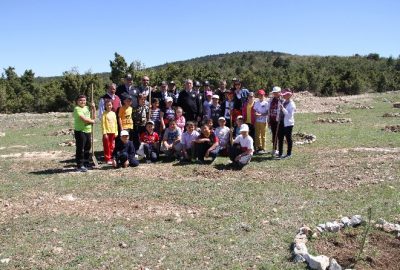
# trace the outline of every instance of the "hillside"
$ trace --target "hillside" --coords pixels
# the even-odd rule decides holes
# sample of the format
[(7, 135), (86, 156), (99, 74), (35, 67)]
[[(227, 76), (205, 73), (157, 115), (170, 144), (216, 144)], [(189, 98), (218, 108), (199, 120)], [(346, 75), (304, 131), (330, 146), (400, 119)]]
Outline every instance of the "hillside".
[(94, 74), (89, 73), (81, 74), (74, 70), (64, 72), (63, 76), (53, 77), (35, 77), (33, 70), (28, 70), (21, 76), (17, 75), (13, 67), (8, 67), (0, 80), (0, 112), (28, 112), (69, 111), (75, 98), (79, 93), (90, 94), (91, 85), (94, 85), (96, 99), (104, 92), (106, 84), (111, 80), (119, 84), (127, 72), (132, 73), (137, 85), (144, 74), (150, 76), (152, 85), (158, 85), (165, 80), (175, 80), (178, 88), (182, 88), (184, 79), (190, 78), (201, 81), (209, 80), (214, 88), (218, 87), (218, 82), (222, 79), (240, 78), (245, 86), (251, 90), (256, 90), (261, 88), (270, 89), (275, 85), (293, 89), (297, 92), (306, 90), (316, 95), (323, 96), (349, 95), (370, 92), (386, 92), (400, 89), (400, 58), (384, 58), (375, 53), (365, 56), (355, 55), (350, 57), (328, 56), (302, 56), (270, 51), (250, 51), (211, 55), (175, 62), (153, 67), (145, 68), (141, 62), (136, 60), (129, 64), (125, 60), (123, 56), (115, 52), (114, 59), (110, 61), (111, 73), (106, 72)]

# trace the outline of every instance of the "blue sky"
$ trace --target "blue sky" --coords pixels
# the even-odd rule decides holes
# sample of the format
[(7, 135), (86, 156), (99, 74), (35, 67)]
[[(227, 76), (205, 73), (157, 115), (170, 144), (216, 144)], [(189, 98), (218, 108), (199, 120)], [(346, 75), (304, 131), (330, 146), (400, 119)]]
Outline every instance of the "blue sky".
[(90, 70), (94, 72), (110, 72), (109, 62), (116, 52), (124, 56), (127, 61), (139, 60), (148, 67), (178, 60), (183, 60), (206, 55), (238, 51), (261, 50), (268, 51), (272, 50), (302, 55), (342, 55), (349, 56), (357, 53), (363, 55), (373, 52), (385, 57), (392, 56), (397, 58), (400, 54), (400, 20), (398, 16), (400, 1), (394, 0), (338, 0), (334, 1), (314, 0), (285, 0), (281, 1), (259, 0), (197, 0), (157, 0), (138, 1), (118, 0), (114, 1), (90, 0), (16, 0), (12, 1), (1, 1), (0, 8), (1, 12), (0, 21), (1, 32), (0, 53), (0, 68), (15, 67), (18, 74), (22, 74), (26, 69), (32, 69), (37, 76), (55, 76), (76, 66), (81, 73)]

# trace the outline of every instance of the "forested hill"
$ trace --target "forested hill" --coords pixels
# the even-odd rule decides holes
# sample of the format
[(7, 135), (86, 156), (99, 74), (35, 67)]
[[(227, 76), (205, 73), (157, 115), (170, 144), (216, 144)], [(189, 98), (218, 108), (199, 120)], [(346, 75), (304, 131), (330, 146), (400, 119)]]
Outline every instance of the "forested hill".
[(328, 56), (301, 56), (269, 51), (254, 51), (250, 52), (238, 52), (205, 56), (184, 61), (178, 61), (146, 69), (141, 62), (136, 60), (128, 64), (122, 55), (115, 53), (114, 59), (109, 60), (111, 72), (107, 72), (96, 74), (89, 73), (81, 74), (73, 70), (64, 72), (63, 76), (43, 78), (35, 77), (34, 71), (28, 70), (21, 76), (17, 75), (13, 67), (4, 68), (4, 72), (0, 80), (0, 112), (26, 112), (67, 111), (71, 109), (74, 100), (78, 93), (90, 94), (91, 85), (94, 85), (96, 100), (105, 90), (105, 86), (111, 80), (119, 84), (127, 72), (132, 73), (135, 79), (136, 84), (139, 84), (141, 76), (145, 74), (149, 76), (153, 85), (158, 85), (164, 80), (174, 80), (178, 87), (182, 87), (183, 79), (190, 78), (201, 81), (209, 80), (214, 87), (218, 87), (218, 81), (222, 79), (240, 78), (245, 86), (253, 91), (261, 88), (270, 89), (275, 85), (292, 88), (296, 91), (302, 91), (307, 90), (317, 95), (330, 96), (338, 94), (354, 94), (376, 91), (380, 92), (396, 90), (400, 90), (400, 58), (382, 57), (375, 53), (363, 56), (357, 54), (350, 57)]

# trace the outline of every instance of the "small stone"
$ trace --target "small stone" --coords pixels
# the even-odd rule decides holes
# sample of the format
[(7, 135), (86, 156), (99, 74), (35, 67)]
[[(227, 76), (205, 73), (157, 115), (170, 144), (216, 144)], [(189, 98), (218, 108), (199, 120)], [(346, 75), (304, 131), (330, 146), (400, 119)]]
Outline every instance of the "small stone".
[(6, 259), (2, 259), (1, 258), (0, 263), (8, 264), (9, 263), (11, 259), (9, 258), (4, 258)]
[(337, 262), (334, 258), (332, 258), (329, 265), (329, 270), (342, 270), (342, 268)]
[(323, 229), (319, 226), (315, 228), (321, 233), (324, 232), (324, 229)]
[(357, 226), (361, 224), (363, 220), (361, 215), (354, 215), (353, 217), (352, 215), (350, 222), (350, 226)]
[(127, 248), (128, 246), (126, 243), (122, 242), (120, 242), (119, 245), (119, 247), (123, 248)]
[(300, 263), (305, 262), (305, 260), (303, 256), (297, 254), (293, 256), (293, 262), (296, 263)]
[(4, 132), (0, 132), (0, 137), (5, 137), (5, 133)]
[(314, 256), (308, 254), (304, 256), (308, 264), (311, 269), (322, 270), (326, 270), (329, 266), (329, 257), (325, 256), (326, 255)]
[(350, 225), (350, 219), (348, 217), (344, 217), (342, 218), (341, 219), (341, 223), (343, 223), (345, 227), (351, 226)]
[(241, 229), (247, 232), (251, 231), (251, 226), (245, 223), (241, 223), (240, 226)]
[(313, 233), (311, 237), (314, 239), (317, 239), (318, 237), (318, 233), (314, 232), (316, 233)]
[(324, 224), (319, 224), (318, 227), (319, 227), (323, 230), (327, 229), (326, 228), (326, 225)]
[(312, 234), (312, 232), (311, 228), (307, 226), (304, 226), (299, 229), (299, 233), (300, 233), (304, 234), (308, 236)]
[(271, 210), (275, 213), (278, 211), (276, 210), (278, 209), (274, 208)]
[(327, 222), (326, 225), (326, 230), (327, 230), (331, 232), (338, 232), (340, 229), (340, 225), (335, 221), (333, 222)]

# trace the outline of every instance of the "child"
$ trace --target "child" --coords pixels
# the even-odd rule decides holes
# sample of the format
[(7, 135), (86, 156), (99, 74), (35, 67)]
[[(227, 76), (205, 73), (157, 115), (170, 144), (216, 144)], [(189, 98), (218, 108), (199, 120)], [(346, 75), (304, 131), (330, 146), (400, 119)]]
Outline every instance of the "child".
[(213, 162), (216, 158), (219, 151), (219, 142), (218, 137), (214, 134), (216, 133), (212, 132), (207, 124), (203, 124), (201, 128), (201, 133), (199, 137), (195, 140), (193, 141), (197, 144), (195, 145), (195, 149), (199, 164), (203, 164), (204, 162), (204, 158), (207, 158), (211, 156), (212, 160), (211, 162)]
[(213, 124), (214, 128), (217, 128), (219, 126), (218, 119), (222, 116), (221, 106), (219, 103), (219, 95), (213, 95), (212, 98), (212, 102), (210, 106), (210, 111), (211, 119), (213, 120)]
[(112, 154), (115, 146), (115, 138), (118, 134), (118, 127), (116, 115), (114, 111), (112, 111), (112, 107), (113, 107), (111, 99), (106, 99), (104, 102), (105, 106), (105, 110), (103, 114), (102, 115), (102, 128), (103, 140), (104, 158), (106, 163), (110, 165), (112, 164), (111, 157)]
[(249, 129), (246, 123), (240, 126), (240, 134), (233, 142), (233, 146), (231, 149), (230, 158), (233, 163), (234, 166), (239, 168), (240, 170), (244, 166), (250, 162), (252, 156), (254, 151), (253, 140), (249, 135)]
[(151, 104), (150, 119), (154, 124), (154, 130), (157, 134), (161, 134), (161, 111), (159, 107), (159, 105), (160, 103), (158, 98), (153, 98)]
[(203, 121), (210, 119), (211, 119), (211, 112), (210, 107), (212, 103), (212, 98), (213, 94), (212, 91), (205, 91), (206, 97), (205, 96), (205, 101), (203, 103)]
[(181, 132), (180, 128), (177, 127), (176, 122), (175, 120), (171, 120), (170, 119), (168, 128), (165, 131), (162, 142), (161, 147), (161, 151), (166, 154), (169, 158), (174, 157), (179, 157), (179, 154), (181, 150), (182, 146), (180, 143), (181, 139)]
[[(291, 99), (293, 92), (289, 89), (285, 89), (281, 95), (285, 101), (279, 105), (278, 118), (279, 119), (278, 140), (279, 158), (291, 158), (293, 141), (292, 143), (292, 132), (294, 124), (294, 114), (296, 110), (295, 103)], [(288, 145), (287, 148), (287, 154), (284, 156), (282, 156), (283, 152), (283, 145), (284, 137), (285, 137)]]
[(205, 121), (205, 124), (207, 124), (210, 130), (213, 131), (214, 131), (214, 127), (213, 120), (211, 119), (209, 119)]
[(234, 93), (232, 91), (228, 90), (226, 90), (225, 93), (225, 101), (222, 103), (221, 108), (221, 112), (225, 118), (226, 120), (226, 124), (229, 128), (233, 127), (234, 123), (233, 115), (231, 115), (233, 111), (234, 104), (233, 97)]
[(126, 130), (129, 134), (129, 135), (132, 140), (133, 131), (133, 127), (132, 112), (133, 110), (131, 106), (133, 97), (129, 95), (124, 95), (123, 104), (120, 108), (119, 106), (117, 113), (118, 117), (118, 121), (119, 131)]
[(267, 117), (268, 102), (265, 98), (265, 92), (263, 89), (259, 89), (257, 93), (258, 93), (259, 99), (254, 105), (255, 114), (256, 118), (255, 129), (255, 148), (257, 149), (257, 153), (260, 154), (265, 154), (266, 146), (266, 137)]
[(76, 100), (76, 105), (73, 112), (74, 120), (74, 133), (76, 144), (76, 156), (77, 170), (80, 172), (87, 172), (87, 166), (89, 166), (89, 160), (91, 145), (91, 138), (92, 126), (95, 121), (95, 112), (94, 114), (95, 106), (93, 102), (91, 105), (91, 113), (86, 105), (86, 95), (79, 95)]
[(146, 131), (141, 133), (140, 135), (141, 149), (143, 146), (143, 150), (146, 158), (146, 163), (156, 162), (158, 158), (158, 146), (159, 138), (158, 133), (154, 132), (154, 122), (150, 121), (149, 120), (146, 124)]
[(195, 157), (193, 141), (197, 139), (200, 134), (195, 130), (195, 126), (194, 122), (190, 121), (188, 121), (186, 127), (186, 132), (183, 133), (181, 142), (182, 146), (181, 157), (181, 162), (185, 162), (186, 161), (190, 162), (191, 161), (193, 157)]
[(184, 132), (184, 130), (186, 122), (185, 117), (183, 115), (183, 111), (181, 107), (177, 107), (176, 109), (176, 113), (175, 118), (177, 126), (180, 128), (182, 133)]
[(161, 111), (161, 121), (162, 129), (164, 130), (169, 126), (169, 122), (173, 120), (175, 120), (175, 112), (173, 108), (172, 107), (173, 101), (172, 97), (168, 97), (165, 99), (166, 105), (165, 109), (162, 113)]
[(240, 115), (237, 117), (235, 122), (236, 122), (233, 133), (233, 137), (235, 138), (240, 135), (240, 128), (244, 122), (243, 117)]
[(146, 130), (145, 128), (145, 124), (146, 124), (149, 111), (149, 108), (147, 104), (146, 106), (146, 100), (147, 96), (143, 94), (139, 94), (138, 97), (138, 107), (133, 111), (134, 127), (134, 131), (133, 135), (134, 137), (132, 141), (133, 141), (135, 148), (136, 149), (138, 149), (140, 145), (139, 135)]
[(218, 123), (219, 121), (219, 128), (218, 126), (215, 130), (215, 133), (217, 136), (219, 140), (219, 143), (220, 149), (219, 153), (224, 156), (228, 156), (228, 150), (230, 143), (230, 129), (224, 125), (227, 123), (224, 117), (220, 117)]
[(129, 166), (135, 167), (139, 165), (139, 161), (135, 159), (135, 149), (132, 141), (129, 140), (129, 132), (125, 130), (122, 130), (120, 134), (120, 140), (117, 141), (113, 153), (112, 158), (113, 156), (112, 165), (115, 168), (121, 167), (125, 168)]

